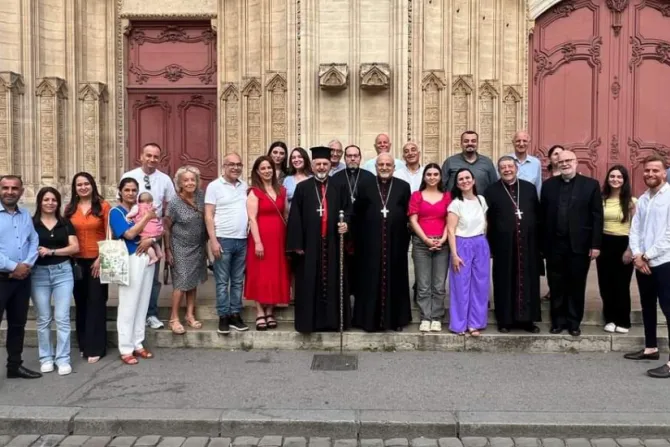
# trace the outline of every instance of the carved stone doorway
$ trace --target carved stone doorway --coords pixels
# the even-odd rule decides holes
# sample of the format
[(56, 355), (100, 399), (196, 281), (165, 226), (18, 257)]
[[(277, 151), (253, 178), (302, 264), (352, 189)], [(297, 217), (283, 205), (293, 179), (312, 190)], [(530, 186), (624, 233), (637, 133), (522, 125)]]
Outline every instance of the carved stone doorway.
[(538, 18), (530, 41), (529, 111), (530, 127), (538, 154), (546, 161), (547, 150), (556, 143), (577, 152), (580, 172), (602, 181), (610, 166), (622, 163), (629, 168), (636, 195), (644, 190), (641, 161), (654, 150), (667, 157), (670, 150), (670, 128), (666, 120), (670, 113), (670, 28), (670, 5), (664, 0), (568, 0), (559, 3)]
[(128, 169), (138, 165), (141, 147), (148, 142), (156, 142), (163, 148), (160, 169), (172, 176), (180, 166), (191, 165), (201, 170), (203, 186), (218, 176), (217, 147), (217, 109), (216, 92), (217, 66), (216, 35), (209, 22), (133, 22), (127, 36), (127, 65)]

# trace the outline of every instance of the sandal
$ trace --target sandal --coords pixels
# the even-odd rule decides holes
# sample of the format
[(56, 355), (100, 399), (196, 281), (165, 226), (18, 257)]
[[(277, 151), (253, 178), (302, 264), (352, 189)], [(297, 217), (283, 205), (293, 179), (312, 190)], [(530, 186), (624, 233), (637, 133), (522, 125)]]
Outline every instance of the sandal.
[(183, 326), (180, 322), (178, 318), (173, 320), (169, 320), (169, 327), (173, 334), (179, 335), (183, 335), (186, 332)]
[(265, 320), (266, 316), (261, 316), (256, 318), (256, 324), (255, 326), (257, 331), (263, 331), (267, 330), (268, 326)]
[(273, 314), (267, 314), (265, 317), (267, 322), (267, 326), (269, 329), (273, 329), (277, 328), (278, 324)]
[(120, 357), (123, 363), (127, 365), (137, 365), (139, 362), (137, 358), (133, 355), (132, 354), (129, 354), (125, 355), (121, 355)]
[(152, 353), (145, 348), (141, 348), (143, 349), (136, 350), (132, 353), (136, 356), (145, 359), (150, 359), (154, 357)]
[(201, 329), (203, 325), (202, 324), (201, 322), (197, 320), (193, 317), (188, 318), (187, 316), (186, 320), (185, 320), (188, 326), (194, 329)]
[(479, 337), (481, 334), (479, 330), (475, 329), (470, 329), (469, 332), (472, 337)]
[(100, 356), (94, 356), (92, 357), (88, 357), (87, 361), (88, 361), (89, 364), (93, 364), (98, 362), (101, 358)]

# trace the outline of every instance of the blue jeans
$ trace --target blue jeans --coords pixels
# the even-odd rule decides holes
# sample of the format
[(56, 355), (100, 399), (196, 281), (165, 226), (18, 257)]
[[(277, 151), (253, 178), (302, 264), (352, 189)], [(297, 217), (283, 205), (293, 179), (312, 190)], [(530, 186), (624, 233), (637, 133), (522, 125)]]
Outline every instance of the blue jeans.
[[(157, 263), (154, 271), (152, 287), (150, 297), (149, 305), (147, 313), (147, 318), (153, 316), (158, 318), (158, 301), (162, 285), (160, 279), (160, 263)], [(162, 249), (162, 239), (157, 242)]]
[(214, 273), (216, 285), (216, 305), (218, 317), (227, 316), (240, 313), (242, 309), (242, 288), (244, 276), (247, 246), (247, 239), (217, 238), (222, 250), (221, 258), (214, 260)]
[[(37, 312), (37, 327), (39, 360), (41, 364), (48, 362), (54, 362), (54, 353), (51, 341), (51, 322), (56, 319), (57, 341), (55, 361), (57, 366), (70, 365), (70, 306), (73, 292), (74, 280), (70, 260), (56, 265), (37, 265), (33, 268), (31, 286), (32, 300)], [(53, 312), (51, 305), (51, 297), (53, 297)]]

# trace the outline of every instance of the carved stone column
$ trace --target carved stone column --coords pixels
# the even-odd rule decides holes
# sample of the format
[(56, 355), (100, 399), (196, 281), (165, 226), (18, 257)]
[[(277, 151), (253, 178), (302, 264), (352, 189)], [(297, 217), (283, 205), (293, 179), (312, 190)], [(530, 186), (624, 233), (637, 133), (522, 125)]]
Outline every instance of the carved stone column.
[(6, 71), (0, 73), (0, 174), (9, 173), (21, 175), (24, 164), (21, 159), (21, 155), (23, 154), (21, 124), (22, 97), (24, 93), (24, 83), (21, 75), (13, 72)]
[(37, 98), (37, 118), (38, 122), (37, 131), (37, 144), (38, 152), (37, 156), (39, 179), (40, 184), (59, 187), (70, 182), (65, 178), (67, 170), (65, 153), (66, 131), (66, 108), (67, 92), (65, 80), (57, 77), (45, 77), (37, 80), (36, 94)]
[(106, 178), (107, 165), (114, 162), (113, 157), (108, 156), (105, 143), (105, 131), (108, 94), (106, 85), (98, 82), (83, 82), (79, 84), (78, 98), (81, 103), (80, 123), (81, 131), (78, 137), (79, 154), (77, 158), (79, 167), (90, 174), (102, 184), (107, 184), (110, 179)]

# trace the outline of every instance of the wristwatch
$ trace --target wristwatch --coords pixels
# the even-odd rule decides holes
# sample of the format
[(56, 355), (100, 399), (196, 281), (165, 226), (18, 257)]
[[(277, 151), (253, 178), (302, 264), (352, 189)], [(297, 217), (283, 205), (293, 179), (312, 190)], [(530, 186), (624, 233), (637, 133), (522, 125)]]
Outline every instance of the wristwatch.
[(155, 243), (153, 244), (157, 243), (157, 239), (155, 237), (153, 238), (152, 239), (152, 243)]
[(647, 254), (642, 254), (641, 258), (646, 262), (649, 262), (649, 260), (647, 256), (645, 255)]
[(55, 256), (55, 251), (57, 250), (53, 249), (51, 251), (51, 256)]

